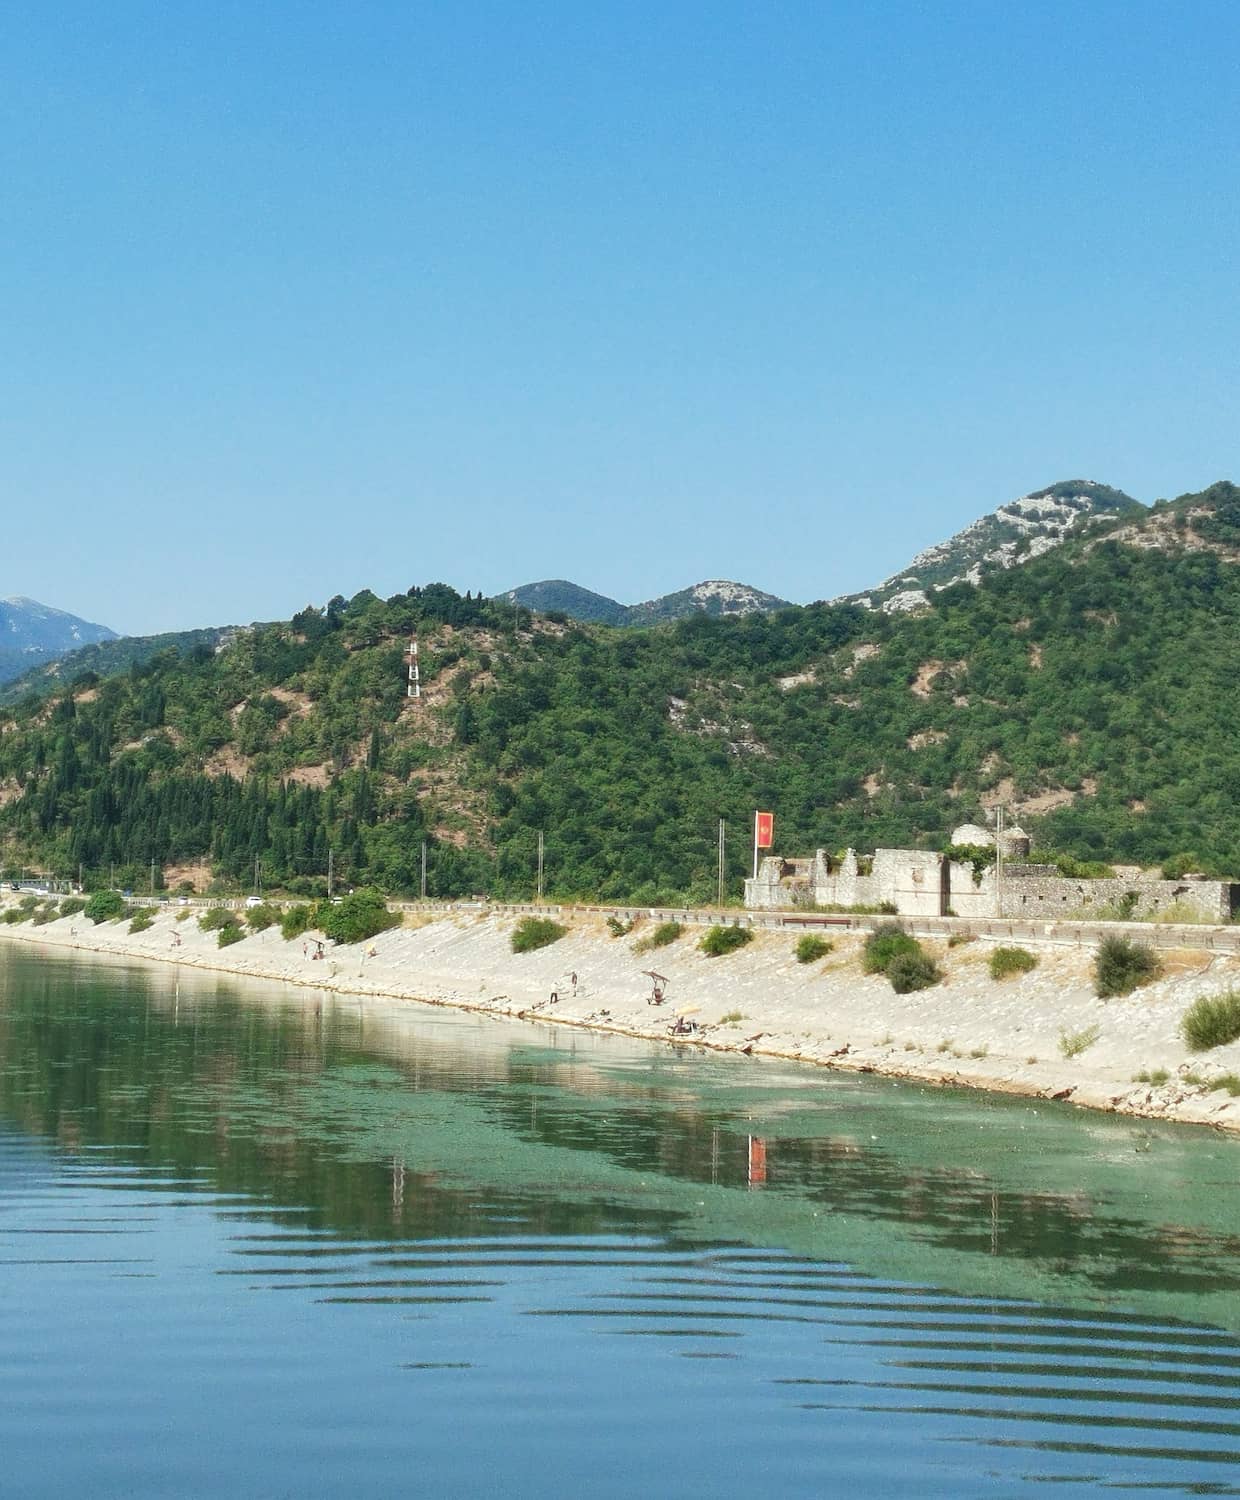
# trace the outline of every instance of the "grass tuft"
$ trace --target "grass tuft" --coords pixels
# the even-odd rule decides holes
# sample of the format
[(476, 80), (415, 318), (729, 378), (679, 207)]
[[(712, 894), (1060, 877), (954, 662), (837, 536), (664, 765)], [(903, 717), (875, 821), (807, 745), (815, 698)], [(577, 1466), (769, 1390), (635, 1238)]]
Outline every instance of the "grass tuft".
[(805, 934), (799, 938), (796, 945), (795, 954), (797, 961), (802, 964), (809, 964), (823, 957), (832, 952), (834, 947), (833, 943), (815, 934)]
[(1240, 993), (1230, 991), (1222, 995), (1201, 997), (1190, 1006), (1180, 1023), (1181, 1034), (1190, 1052), (1201, 1052), (1240, 1039)]
[(1096, 1024), (1075, 1032), (1061, 1031), (1059, 1039), (1060, 1052), (1066, 1060), (1075, 1058), (1094, 1044), (1100, 1036), (1100, 1028)]
[(1037, 957), (1023, 948), (1000, 946), (992, 951), (989, 961), (989, 971), (993, 980), (1001, 980), (1017, 974), (1027, 973), (1035, 968), (1038, 963)]

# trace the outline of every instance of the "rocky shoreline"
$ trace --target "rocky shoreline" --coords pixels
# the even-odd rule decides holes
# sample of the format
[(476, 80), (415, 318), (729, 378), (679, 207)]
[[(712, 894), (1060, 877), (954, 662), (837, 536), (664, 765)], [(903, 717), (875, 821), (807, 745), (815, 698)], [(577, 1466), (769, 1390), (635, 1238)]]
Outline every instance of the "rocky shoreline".
[[(1111, 1112), (1240, 1130), (1240, 1100), (1211, 1081), (1240, 1072), (1240, 1041), (1193, 1057), (1179, 1035), (1180, 1020), (1192, 1000), (1240, 986), (1240, 956), (1196, 950), (1163, 950), (1163, 976), (1127, 997), (1101, 1000), (1092, 993), (1092, 948), (1025, 942), (1039, 962), (1031, 972), (996, 982), (987, 971), (992, 939), (925, 943), (946, 974), (942, 984), (897, 996), (884, 976), (864, 976), (859, 962), (865, 932), (829, 932), (832, 951), (809, 965), (795, 960), (795, 933), (758, 930), (746, 948), (716, 959), (700, 951), (701, 928), (688, 927), (668, 946), (647, 947), (655, 922), (640, 922), (626, 936), (613, 937), (599, 915), (565, 912), (566, 936), (547, 947), (519, 956), (510, 950), (515, 916), (482, 911), (407, 915), (403, 925), (362, 944), (316, 952), (314, 934), (286, 942), (275, 927), (223, 949), (186, 908), (162, 907), (148, 931), (130, 935), (127, 922), (93, 925), (78, 917), (0, 926), (4, 940), (287, 983), (349, 995), (413, 1001), (632, 1036), (665, 1044), (795, 1060), (837, 1069), (1058, 1100)], [(663, 1003), (652, 1004), (652, 971), (662, 975)]]

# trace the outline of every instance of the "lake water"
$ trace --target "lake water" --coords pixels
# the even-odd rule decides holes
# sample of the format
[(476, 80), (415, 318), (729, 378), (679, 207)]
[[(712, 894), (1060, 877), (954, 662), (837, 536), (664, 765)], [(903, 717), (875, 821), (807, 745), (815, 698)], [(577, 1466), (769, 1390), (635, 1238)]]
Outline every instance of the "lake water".
[(1240, 1495), (1240, 1141), (1199, 1130), (1098, 1117), (1043, 1103), (949, 1092), (382, 1002), (369, 1002), (0, 948), (0, 1495), (41, 1496), (935, 1496)]

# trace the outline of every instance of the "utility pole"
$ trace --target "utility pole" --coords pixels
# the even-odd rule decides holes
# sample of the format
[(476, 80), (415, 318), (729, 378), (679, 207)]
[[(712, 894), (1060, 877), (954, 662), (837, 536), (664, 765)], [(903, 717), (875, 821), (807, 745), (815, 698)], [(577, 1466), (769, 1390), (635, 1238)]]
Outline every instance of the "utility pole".
[(540, 829), (537, 838), (537, 901), (541, 904), (543, 897), (544, 855), (544, 835)]
[(327, 896), (330, 901), (333, 891), (334, 853), (329, 847), (328, 867), (327, 874)]
[(421, 899), (425, 901), (427, 894), (427, 845), (425, 841), (421, 842), (421, 868), (420, 891)]
[(996, 805), (996, 917), (1002, 917), (1004, 871), (1004, 810), (1002, 804)]
[(255, 862), (254, 893), (261, 894), (261, 857), (256, 855)]
[(718, 825), (718, 855), (717, 878), (717, 903), (721, 908), (724, 903), (726, 876), (726, 824), (724, 819), (720, 817)]

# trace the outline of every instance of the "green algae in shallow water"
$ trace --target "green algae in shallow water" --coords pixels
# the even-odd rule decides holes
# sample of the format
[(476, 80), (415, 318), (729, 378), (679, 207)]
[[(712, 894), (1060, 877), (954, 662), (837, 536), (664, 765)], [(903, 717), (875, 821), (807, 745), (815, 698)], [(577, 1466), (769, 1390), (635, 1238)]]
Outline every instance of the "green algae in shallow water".
[[(277, 1203), (306, 1205), (320, 1224), (345, 1233), (426, 1235), (492, 1226), (488, 1214), (512, 1214), (568, 1232), (668, 1231), (686, 1242), (744, 1244), (857, 1265), (873, 1275), (935, 1284), (961, 1293), (1039, 1299), (1068, 1307), (1128, 1309), (1240, 1329), (1240, 1142), (1199, 1128), (1148, 1125), (1020, 1099), (938, 1090), (772, 1062), (676, 1053), (624, 1039), (542, 1033), (523, 1025), (381, 1003), (367, 1006), (212, 980), (178, 993), (147, 973), (5, 955), (6, 997), (0, 1015), (0, 1112), (13, 1123), (53, 1138), (120, 1146), (141, 1157)], [(376, 1187), (395, 1163), (419, 1183), (396, 1223)], [(75, 978), (71, 1004), (49, 978)]]

